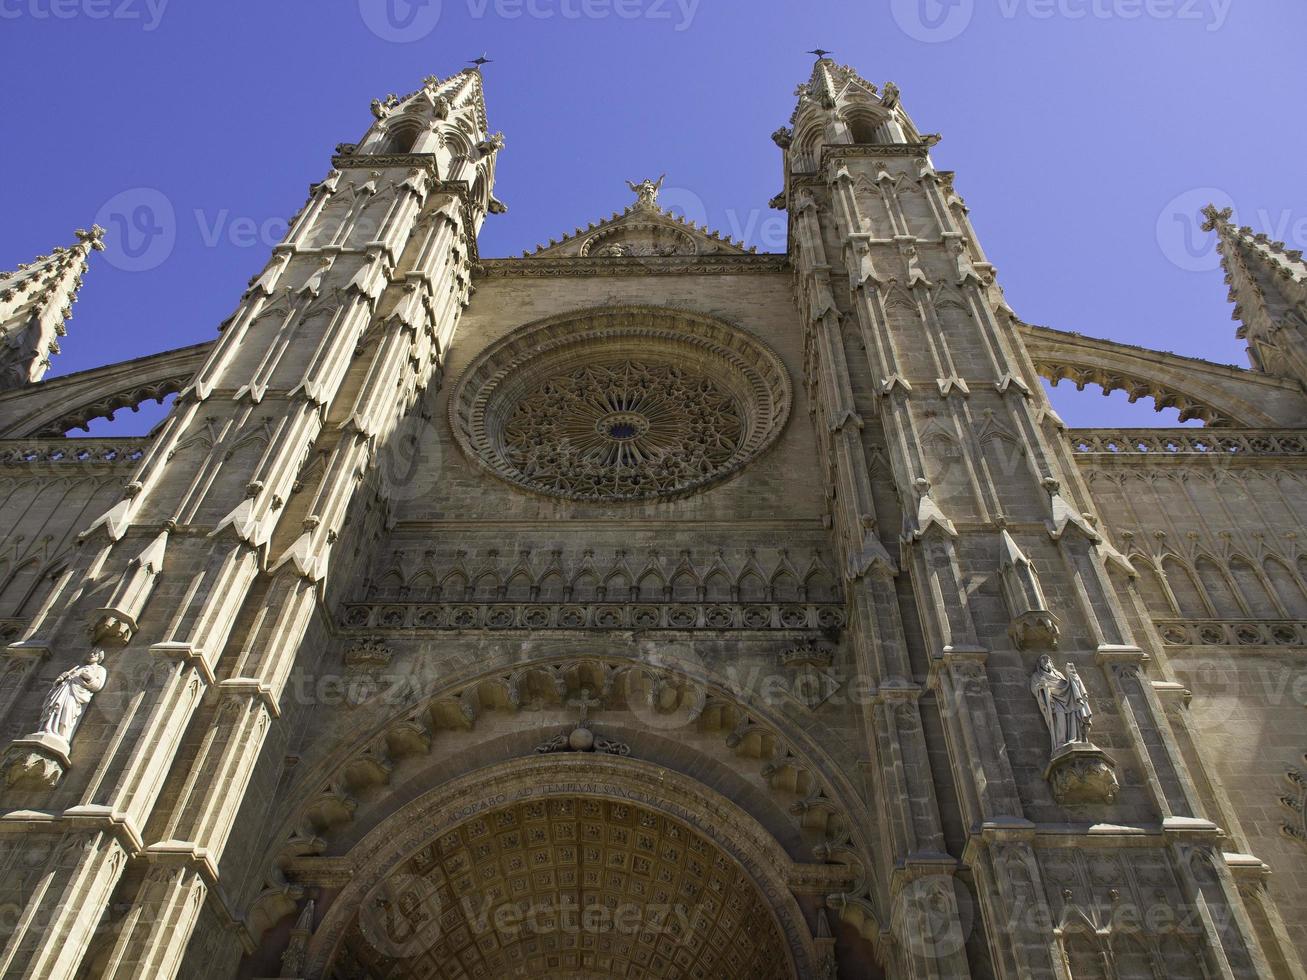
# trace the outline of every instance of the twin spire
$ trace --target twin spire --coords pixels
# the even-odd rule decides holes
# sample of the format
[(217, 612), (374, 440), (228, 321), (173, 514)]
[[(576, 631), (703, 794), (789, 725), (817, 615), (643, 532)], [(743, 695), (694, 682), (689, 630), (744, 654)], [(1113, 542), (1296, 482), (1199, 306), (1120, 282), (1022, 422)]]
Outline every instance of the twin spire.
[(1202, 211), (1205, 218), (1204, 231), (1215, 232), (1231, 300), (1235, 305), (1233, 318), (1242, 323), (1236, 335), (1247, 341), (1249, 357), (1253, 368), (1264, 373), (1292, 378), (1307, 386), (1307, 266), (1302, 251), (1293, 249), (1263, 233), (1255, 233), (1250, 227), (1234, 225), (1232, 210), (1209, 206)]
[(51, 366), (51, 357), (60, 351), (58, 339), (66, 334), (66, 325), (87, 267), (87, 259), (91, 250), (103, 250), (104, 229), (96, 225), (91, 230), (77, 229), (77, 243), (68, 247), (58, 247), (11, 272), (0, 272), (0, 392), (40, 380)]
[[(1307, 386), (1307, 265), (1301, 252), (1250, 228), (1235, 226), (1231, 209), (1204, 208), (1205, 230), (1216, 234), (1236, 319), (1241, 322), (1237, 335), (1246, 341), (1253, 369), (1295, 379)], [(37, 381), (47, 373), (65, 330), (92, 250), (103, 250), (104, 229), (78, 230), (75, 245), (57, 248), (10, 272), (0, 272), (0, 392)], [(745, 254), (743, 244), (663, 209), (658, 200), (666, 174), (656, 180), (626, 181), (636, 200), (622, 211), (529, 252), (524, 257)], [(851, 90), (874, 99), (884, 108), (897, 108), (899, 90), (890, 82), (881, 91), (850, 68), (830, 60), (830, 51), (818, 47), (808, 53), (817, 56), (809, 80), (797, 88), (798, 103), (791, 124), (813, 104), (830, 111)], [(478, 68), (489, 61), (482, 56), (472, 66), (446, 79), (430, 75), (418, 91), (373, 102), (373, 113), (382, 119), (420, 93), (451, 102), (469, 103), (484, 128), (486, 115)]]

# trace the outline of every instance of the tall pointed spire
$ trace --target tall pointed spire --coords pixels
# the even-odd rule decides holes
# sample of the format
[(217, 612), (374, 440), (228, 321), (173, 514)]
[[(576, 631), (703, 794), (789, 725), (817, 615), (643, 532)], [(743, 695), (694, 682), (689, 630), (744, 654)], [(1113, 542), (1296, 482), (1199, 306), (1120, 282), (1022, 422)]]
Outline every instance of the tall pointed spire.
[(87, 258), (91, 250), (102, 250), (104, 229), (94, 225), (90, 231), (80, 229), (76, 232), (78, 243), (66, 248), (58, 247), (11, 272), (0, 272), (0, 391), (40, 380), (49, 368), (51, 356), (59, 352), (58, 337), (66, 334), (66, 324), (87, 266)]
[(1216, 232), (1231, 301), (1235, 303), (1234, 318), (1242, 323), (1236, 335), (1247, 341), (1249, 358), (1254, 369), (1270, 374), (1294, 378), (1307, 385), (1307, 266), (1302, 253), (1249, 228), (1235, 226), (1230, 209), (1219, 210), (1209, 205), (1203, 212), (1206, 219), (1204, 230)]

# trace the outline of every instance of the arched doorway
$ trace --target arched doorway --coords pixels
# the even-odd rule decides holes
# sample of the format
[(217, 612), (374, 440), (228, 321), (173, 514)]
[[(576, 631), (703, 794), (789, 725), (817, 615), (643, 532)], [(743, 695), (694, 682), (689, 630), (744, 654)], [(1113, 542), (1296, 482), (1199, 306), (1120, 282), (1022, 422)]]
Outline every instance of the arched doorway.
[(577, 754), (516, 760), (459, 779), (407, 804), (349, 851), (344, 887), (319, 890), (326, 911), (310, 946), (307, 976), (327, 978), (544, 978), (550, 980), (627, 977), (660, 978), (789, 978), (817, 976), (822, 953), (789, 886), (794, 864), (759, 826), (725, 799), (683, 777), (635, 760)]

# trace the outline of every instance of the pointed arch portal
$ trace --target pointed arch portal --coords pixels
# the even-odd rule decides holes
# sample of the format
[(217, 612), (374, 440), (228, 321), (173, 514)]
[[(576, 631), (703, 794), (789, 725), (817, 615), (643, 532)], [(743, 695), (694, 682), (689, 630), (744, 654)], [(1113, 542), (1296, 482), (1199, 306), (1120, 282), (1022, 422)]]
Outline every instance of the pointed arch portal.
[(327, 910), (309, 948), (307, 976), (604, 978), (621, 976), (789, 978), (817, 976), (820, 956), (785, 872), (794, 864), (772, 837), (737, 806), (692, 779), (637, 760), (580, 754), (523, 758), (477, 771), (425, 794), (396, 811), (333, 864), (333, 877), (344, 885), (322, 889)]

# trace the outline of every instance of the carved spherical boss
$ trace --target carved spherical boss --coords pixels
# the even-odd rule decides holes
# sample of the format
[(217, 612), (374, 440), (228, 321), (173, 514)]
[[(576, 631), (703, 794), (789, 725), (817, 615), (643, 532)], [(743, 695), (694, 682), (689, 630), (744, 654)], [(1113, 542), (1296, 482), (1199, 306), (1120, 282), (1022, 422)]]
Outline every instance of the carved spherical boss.
[(557, 317), (521, 328), (485, 350), (460, 378), (450, 398), (451, 421), (458, 443), (473, 461), (524, 490), (577, 500), (634, 501), (683, 495), (702, 489), (736, 471), (767, 448), (779, 434), (789, 414), (792, 395), (788, 374), (777, 355), (750, 334), (716, 319), (680, 311), (652, 308), (607, 308)]

